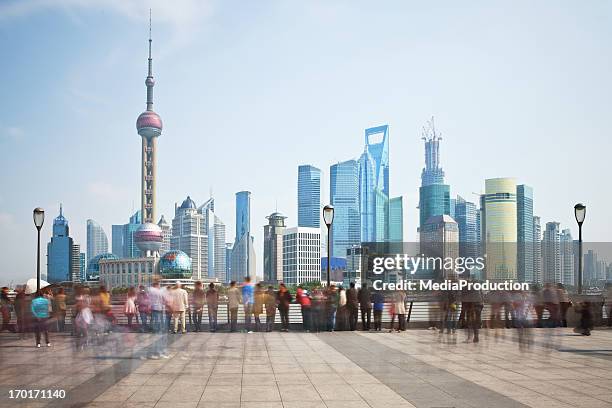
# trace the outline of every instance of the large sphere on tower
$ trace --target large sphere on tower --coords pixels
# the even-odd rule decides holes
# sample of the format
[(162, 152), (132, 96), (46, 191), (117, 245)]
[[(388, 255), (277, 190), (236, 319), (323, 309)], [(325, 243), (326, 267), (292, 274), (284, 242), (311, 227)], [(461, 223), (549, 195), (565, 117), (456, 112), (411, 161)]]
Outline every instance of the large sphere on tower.
[(187, 279), (192, 277), (191, 264), (191, 259), (187, 254), (179, 250), (170, 250), (163, 255), (160, 260), (160, 271), (163, 277), (167, 279)]
[(162, 121), (159, 115), (153, 111), (145, 111), (139, 115), (136, 124), (137, 130), (139, 135), (149, 138), (156, 137), (160, 136), (162, 131), (163, 126)]
[(140, 227), (134, 234), (134, 240), (137, 246), (141, 251), (146, 253), (147, 251), (156, 252), (160, 250), (163, 243), (163, 236), (161, 228), (157, 224), (151, 223), (143, 223)]

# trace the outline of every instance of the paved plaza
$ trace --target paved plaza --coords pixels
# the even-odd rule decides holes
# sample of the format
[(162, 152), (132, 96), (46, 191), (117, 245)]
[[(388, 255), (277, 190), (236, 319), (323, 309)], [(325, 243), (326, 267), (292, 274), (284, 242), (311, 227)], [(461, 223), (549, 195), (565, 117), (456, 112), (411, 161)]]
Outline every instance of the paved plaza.
[[(595, 330), (590, 338), (576, 335), (569, 329), (534, 329), (530, 335), (530, 345), (519, 345), (515, 330), (502, 330), (483, 330), (479, 344), (465, 343), (463, 331), (453, 337), (426, 330), (411, 330), (401, 333), (347, 332), (325, 333), (192, 333), (168, 336), (170, 358), (157, 360), (144, 359), (158, 338), (152, 334), (113, 333), (105, 337), (101, 344), (76, 353), (72, 337), (52, 333), (52, 348), (33, 348), (33, 339), (19, 340), (15, 334), (0, 333), (1, 370), (0, 375), (0, 406), (25, 407), (59, 406), (76, 407), (117, 407), (322, 408), (361, 407), (365, 408), (452, 407), (612, 407), (612, 330)], [(64, 389), (67, 397), (62, 400), (9, 399), (10, 389)]]

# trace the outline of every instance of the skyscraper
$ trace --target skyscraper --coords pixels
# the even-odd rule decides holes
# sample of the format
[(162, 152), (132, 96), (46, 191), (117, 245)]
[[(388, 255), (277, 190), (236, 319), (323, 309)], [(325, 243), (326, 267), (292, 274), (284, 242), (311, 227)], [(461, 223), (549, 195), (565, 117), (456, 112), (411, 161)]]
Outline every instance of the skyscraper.
[(390, 199), (389, 212), (389, 242), (403, 242), (403, 197), (399, 196)]
[(534, 255), (533, 230), (533, 189), (525, 184), (517, 186), (517, 276), (520, 282), (534, 282), (534, 273), (533, 269), (534, 263), (533, 257)]
[(106, 234), (101, 226), (95, 221), (89, 218), (86, 225), (87, 239), (87, 259), (92, 259), (96, 256), (102, 253), (108, 253), (108, 240)]
[(561, 269), (561, 281), (564, 285), (568, 285), (575, 286), (574, 263), (574, 244), (570, 229), (562, 229), (560, 237), (560, 247)]
[[(141, 252), (138, 248), (136, 244), (134, 235), (141, 225), (141, 211), (139, 210), (131, 216), (127, 224), (119, 225), (112, 225), (112, 253), (119, 258), (137, 258), (141, 256)], [(89, 263), (90, 260), (86, 261)]]
[(160, 250), (160, 255), (170, 250), (171, 246), (172, 226), (166, 221), (164, 216), (162, 215), (158, 223), (158, 227), (159, 226), (162, 232), (163, 241)]
[(150, 21), (149, 34), (148, 73), (145, 82), (147, 94), (146, 110), (137, 117), (136, 128), (142, 140), (141, 159), (141, 203), (142, 225), (134, 235), (137, 246), (146, 256), (153, 255), (157, 256), (163, 244), (163, 238), (161, 228), (155, 223), (156, 217), (156, 187), (157, 155), (157, 139), (162, 133), (162, 119), (153, 109), (153, 90), (155, 83), (152, 70), (152, 52), (151, 23)]
[(321, 210), (321, 170), (311, 165), (300, 165), (298, 168), (298, 226), (320, 228)]
[(366, 242), (383, 242), (389, 240), (389, 154), (388, 125), (365, 129), (365, 144), (364, 151), (359, 160), (359, 208), (361, 220), (361, 241)]
[(69, 227), (67, 219), (63, 215), (63, 209), (61, 203), (59, 215), (53, 221), (52, 237), (47, 246), (47, 279), (49, 283), (56, 283), (72, 280), (73, 266), (73, 240), (69, 235)]
[(423, 129), (422, 139), (425, 143), (425, 166), (422, 171), (421, 177), (422, 181), (419, 191), (419, 211), (420, 215), (419, 224), (421, 228), (430, 217), (438, 215), (450, 215), (451, 211), (450, 206), (451, 201), (450, 196), (450, 186), (444, 184), (444, 172), (440, 164), (440, 157), (439, 144), (442, 139), (435, 128), (433, 116), (432, 118)]
[(516, 268), (517, 256), (516, 246), (517, 238), (517, 218), (516, 183), (513, 178), (496, 178), (485, 180), (484, 212), (485, 216), (485, 244), (487, 257), (486, 262), (486, 278), (495, 280), (517, 279), (517, 272)]
[(459, 232), (459, 256), (465, 258), (469, 257), (476, 258), (478, 255), (479, 233), (478, 216), (478, 210), (475, 204), (467, 201), (462, 196), (457, 196), (455, 203), (455, 216), (454, 218), (457, 223)]
[(81, 268), (80, 245), (73, 243), (71, 251), (70, 264), (70, 281), (77, 283), (81, 281)]
[(208, 240), (208, 278), (216, 278), (225, 283), (226, 277), (226, 262), (225, 258), (226, 244), (225, 224), (222, 221), (215, 213), (215, 199), (211, 197), (197, 209), (204, 216), (206, 227), (206, 232)]
[(263, 257), (264, 267), (264, 281), (277, 284), (283, 280), (283, 236), (285, 229), (285, 221), (286, 217), (276, 211), (267, 217), (269, 224), (264, 226), (264, 253)]
[(359, 164), (354, 160), (350, 160), (330, 166), (330, 201), (335, 210), (334, 215), (334, 220), (331, 229), (331, 252), (333, 257), (345, 258), (347, 249), (355, 245), (359, 245), (361, 241), (360, 234), (359, 184)]
[(195, 203), (188, 195), (179, 208), (175, 206), (175, 216), (172, 222), (172, 226), (171, 249), (183, 251), (191, 260), (192, 271), (194, 279), (199, 280), (208, 277), (208, 237), (206, 231), (206, 221), (204, 216), (198, 211)]
[[(459, 228), (457, 223), (453, 218), (448, 215), (437, 215), (429, 218), (420, 230), (420, 251), (427, 257), (433, 257), (443, 260), (448, 258), (455, 259), (459, 257)], [(431, 271), (436, 279), (456, 279), (457, 275), (453, 268), (448, 268), (444, 261), (442, 263), (434, 265), (434, 270)]]
[(232, 249), (231, 264), (231, 280), (241, 281), (244, 277), (249, 276), (253, 281), (256, 277), (256, 269), (254, 245), (254, 239), (250, 231), (250, 209), (251, 193), (248, 191), (241, 191), (236, 194), (236, 231), (235, 242)]
[(542, 243), (543, 277), (543, 283), (559, 283), (562, 281), (561, 270), (560, 236), (559, 224), (558, 222), (547, 222), (543, 235)]
[(285, 229), (283, 237), (283, 281), (288, 284), (294, 284), (298, 285), (304, 282), (321, 281), (321, 247), (320, 240), (321, 232), (319, 228), (297, 227)]
[(533, 270), (534, 282), (539, 284), (543, 284), (542, 267), (542, 248), (541, 237), (542, 239), (540, 216), (534, 216), (533, 219)]

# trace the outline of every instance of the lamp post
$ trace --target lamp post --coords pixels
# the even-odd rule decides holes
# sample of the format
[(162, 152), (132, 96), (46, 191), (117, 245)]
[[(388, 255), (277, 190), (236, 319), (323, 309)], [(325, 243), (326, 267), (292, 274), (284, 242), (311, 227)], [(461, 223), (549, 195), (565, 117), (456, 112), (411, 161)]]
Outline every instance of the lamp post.
[(40, 270), (40, 234), (44, 221), (44, 209), (38, 207), (33, 210), (33, 218), (35, 226), (37, 230), (37, 272), (37, 289), (36, 287), (37, 294), (40, 290), (40, 283), (41, 279)]
[(333, 205), (326, 205), (323, 209), (323, 218), (325, 223), (327, 227), (328, 234), (327, 235), (327, 287), (331, 286), (330, 279), (330, 261), (331, 263), (330, 245), (331, 241), (330, 236), (331, 226), (333, 222), (334, 214), (334, 209)]
[(583, 275), (583, 255), (582, 232), (582, 225), (585, 219), (586, 213), (586, 206), (581, 203), (577, 203), (574, 208), (575, 217), (579, 227), (579, 249), (578, 272), (578, 293), (582, 295)]

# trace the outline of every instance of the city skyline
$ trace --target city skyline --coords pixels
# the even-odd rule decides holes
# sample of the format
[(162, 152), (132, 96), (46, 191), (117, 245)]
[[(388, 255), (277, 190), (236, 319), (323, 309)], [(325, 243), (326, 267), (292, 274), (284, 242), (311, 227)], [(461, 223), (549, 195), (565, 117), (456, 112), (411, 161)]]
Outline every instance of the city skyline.
[[(597, 83), (598, 91), (588, 98), (577, 88), (545, 96), (567, 74), (586, 89), (594, 89), (588, 74), (610, 66), (609, 56), (595, 56), (597, 42), (585, 51), (577, 40), (564, 50), (528, 17), (524, 22), (569, 62), (570, 56), (597, 57), (599, 67), (568, 64), (565, 74), (553, 73), (545, 79), (538, 70), (553, 66), (551, 60), (526, 59), (536, 66), (512, 60), (519, 73), (516, 93), (505, 85), (509, 74), (496, 59), (454, 63), (477, 85), (480, 73), (496, 92), (460, 86), (457, 75), (448, 72), (428, 95), (414, 81), (425, 73), (412, 67), (410, 80), (401, 79), (396, 73), (408, 63), (397, 54), (391, 75), (406, 95), (373, 96), (368, 103), (356, 102), (348, 86), (356, 77), (333, 84), (344, 71), (342, 62), (325, 53), (335, 69), (323, 79), (334, 90), (328, 101), (301, 111), (302, 118), (283, 110), (282, 126), (290, 130), (286, 138), (312, 141), (306, 145), (291, 143), (280, 159), (267, 164), (251, 154), (252, 144), (242, 134), (256, 135), (264, 145), (271, 142), (266, 119), (258, 119), (247, 128), (214, 118), (219, 113), (223, 119), (234, 109), (214, 83), (227, 84), (227, 75), (219, 71), (231, 67), (249, 101), (260, 88), (252, 76), (238, 71), (207, 37), (190, 39), (193, 43), (177, 46), (175, 29), (162, 10), (158, 24), (153, 9), (156, 51), (162, 56), (156, 60), (157, 100), (164, 115), (164, 137), (159, 141), (158, 216), (171, 217), (174, 198), (190, 194), (202, 203), (213, 185), (219, 216), (231, 227), (234, 193), (243, 189), (253, 191), (251, 223), (257, 256), (261, 261), (265, 217), (275, 208), (288, 215), (287, 226), (296, 226), (295, 171), (299, 163), (308, 163), (322, 169), (322, 205), (329, 196), (329, 165), (358, 156), (364, 129), (382, 123), (389, 124), (393, 137), (390, 150), (390, 196), (406, 195), (405, 233), (408, 241), (416, 238), (419, 173), (423, 164), (419, 130), (425, 118), (434, 115), (445, 139), (442, 160), (452, 196), (481, 192), (485, 178), (514, 177), (534, 188), (534, 211), (545, 224), (554, 220), (577, 236), (572, 207), (578, 200), (588, 204), (585, 240), (606, 241), (610, 225), (604, 209), (610, 194), (588, 180), (592, 174), (605, 174), (605, 153), (611, 146), (601, 119), (611, 103), (601, 98), (610, 91), (610, 82)], [(129, 17), (116, 10), (105, 16), (76, 6), (74, 14), (93, 25), (84, 38), (74, 39), (86, 29), (67, 14), (52, 8), (16, 14), (0, 8), (1, 27), (20, 37), (23, 48), (20, 52), (5, 39), (0, 41), (13, 63), (4, 69), (12, 104), (5, 100), (0, 114), (2, 185), (7, 187), (0, 194), (0, 225), (10, 238), (2, 238), (2, 247), (17, 260), (10, 260), (2, 283), (32, 277), (35, 270), (35, 230), (31, 222), (31, 209), (40, 205), (47, 210), (42, 242), (49, 242), (52, 221), (61, 201), (71, 224), (71, 237), (83, 248), (86, 242), (86, 219), (96, 219), (106, 232), (132, 215), (139, 200), (138, 162), (133, 159), (138, 148), (132, 124), (142, 97), (142, 51), (148, 9)], [(458, 58), (450, 31), (441, 33), (439, 39), (423, 38), (432, 49), (425, 52), (411, 41), (417, 34), (409, 29), (399, 36), (405, 43), (393, 43), (394, 51), (408, 49), (419, 55), (432, 53), (441, 62), (446, 59), (435, 53), (444, 50)], [(507, 40), (514, 34), (517, 45), (508, 44), (501, 56), (528, 56), (535, 52), (518, 31), (491, 28), (494, 38)], [(573, 10), (553, 10), (561, 20), (546, 27), (564, 38), (561, 21), (572, 20), (581, 28), (601, 29), (588, 14), (570, 18)], [(313, 85), (312, 78), (330, 68), (314, 65), (294, 79), (309, 106), (317, 94), (304, 88)], [(180, 66), (205, 61), (190, 54), (202, 46), (218, 57), (215, 67), (187, 74)], [(348, 18), (331, 11), (331, 15), (305, 16), (319, 23), (336, 44), (339, 40), (333, 22), (351, 24)], [(249, 121), (277, 104), (275, 91), (265, 96), (265, 109), (242, 105), (238, 112)], [(289, 11), (270, 7), (278, 16), (258, 16), (246, 30), (265, 34), (264, 39), (272, 39), (264, 23)], [(574, 156), (577, 139), (585, 134), (601, 148), (588, 151), (590, 157)], [(243, 32), (230, 39), (238, 56), (248, 57), (248, 36)], [(41, 85), (38, 75), (23, 75), (45, 60), (53, 80)], [(211, 25), (210, 31), (223, 30), (214, 23), (229, 18), (223, 9), (201, 20)], [(222, 155), (200, 163), (198, 150), (212, 145)], [(384, 84), (391, 89), (391, 82), (372, 76), (361, 91), (370, 92)], [(271, 75), (263, 75), (265, 84), (280, 84), (290, 79), (276, 69)], [(549, 172), (542, 172), (541, 165), (552, 150), (559, 165)], [(391, 34), (386, 29), (370, 38), (350, 38), (349, 45), (366, 39), (377, 44)], [(315, 136), (298, 128), (306, 119), (320, 122)], [(200, 142), (197, 130), (202, 113), (211, 137)], [(350, 107), (351, 113), (324, 114), (330, 103)], [(528, 10), (518, 9), (505, 19), (513, 28)], [(486, 39), (480, 39), (475, 49), (464, 51), (473, 58), (490, 45)], [(49, 14), (56, 17), (36, 28), (32, 37), (25, 30)], [(390, 18), (390, 26), (399, 29), (399, 23), (383, 10), (375, 10), (376, 18)], [(49, 166), (45, 156), (69, 155), (70, 159)], [(35, 32), (54, 23), (63, 27), (42, 37)], [(477, 16), (502, 18), (498, 10), (474, 11)], [(290, 37), (305, 41), (305, 26), (290, 32)], [(72, 46), (78, 57), (57, 51), (57, 44)], [(466, 72), (478, 62), (487, 64), (471, 78)], [(288, 44), (273, 42), (263, 50), (265, 55)], [(412, 86), (426, 103), (410, 102)], [(436, 9), (417, 9), (429, 20), (433, 19)], [(348, 58), (360, 61), (356, 48), (348, 46)], [(193, 103), (206, 87), (208, 102)], [(350, 10), (351, 16), (358, 18), (373, 10)], [(102, 126), (91, 127), (93, 118), (108, 118)], [(185, 84), (204, 78), (192, 93)], [(471, 91), (468, 108), (457, 100)], [(32, 156), (30, 143), (40, 143), (42, 149)], [(533, 86), (527, 67), (534, 68), (535, 90), (526, 89)], [(62, 177), (72, 177), (68, 189), (58, 182)], [(249, 169), (250, 180), (238, 179), (236, 175)], [(540, 5), (529, 8), (541, 16), (546, 8)], [(298, 65), (290, 60), (282, 68), (290, 71)], [(323, 141), (329, 138), (337, 139), (329, 150)], [(475, 16), (458, 14), (459, 21), (468, 21)], [(318, 34), (312, 41), (327, 50)], [(575, 174), (574, 165), (581, 165), (585, 174)], [(119, 25), (112, 33), (107, 18)], [(230, 99), (236, 96), (237, 88), (229, 87)], [(181, 151), (186, 144), (193, 144), (191, 152)], [(497, 110), (489, 109), (490, 99), (497, 103)], [(33, 78), (24, 88), (23, 77)], [(560, 119), (570, 114), (575, 122)], [(318, 11), (330, 10), (320, 3)], [(198, 172), (185, 172), (196, 165)], [(538, 104), (528, 101), (538, 95)], [(383, 54), (395, 55), (385, 47)], [(431, 74), (429, 84), (439, 77)], [(260, 260), (256, 272), (262, 273)]]

